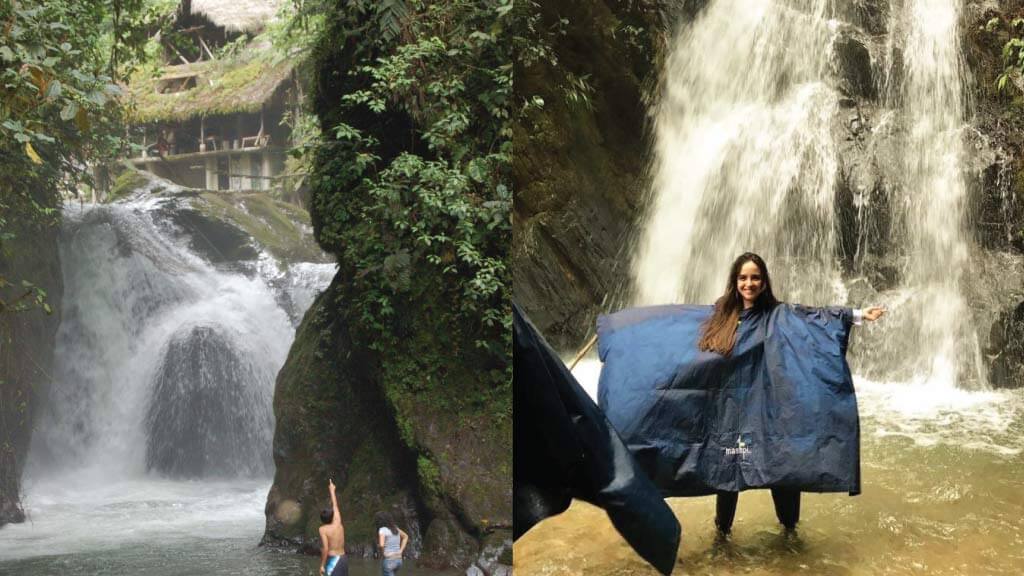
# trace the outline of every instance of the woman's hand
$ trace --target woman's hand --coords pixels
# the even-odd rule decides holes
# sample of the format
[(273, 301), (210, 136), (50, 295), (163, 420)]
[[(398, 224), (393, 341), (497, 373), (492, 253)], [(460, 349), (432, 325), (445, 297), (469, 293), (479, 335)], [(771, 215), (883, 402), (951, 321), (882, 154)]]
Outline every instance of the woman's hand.
[(872, 306), (863, 310), (863, 319), (870, 321), (875, 321), (886, 313), (886, 309), (883, 307), (876, 306)]
[(333, 479), (329, 479), (329, 489), (331, 493), (334, 493), (336, 489), (336, 487), (334, 483), (333, 484)]

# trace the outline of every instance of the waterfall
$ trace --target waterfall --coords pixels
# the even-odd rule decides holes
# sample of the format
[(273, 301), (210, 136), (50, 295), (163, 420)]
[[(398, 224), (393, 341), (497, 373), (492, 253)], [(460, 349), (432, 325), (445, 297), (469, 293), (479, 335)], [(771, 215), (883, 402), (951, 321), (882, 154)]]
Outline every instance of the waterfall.
[(765, 257), (778, 284), (786, 287), (787, 298), (809, 302), (831, 301), (836, 277), (832, 255), (835, 243), (833, 205), (837, 160), (830, 125), (837, 106), (837, 94), (828, 77), (835, 32), (825, 13), (827, 2), (787, 3), (757, 0), (749, 2), (714, 2), (681, 31), (666, 66), (664, 94), (657, 111), (652, 197), (634, 266), (635, 301), (640, 305), (673, 302), (711, 302), (723, 292), (728, 266), (739, 253), (752, 250)]
[(268, 478), (272, 472), (271, 446), (273, 435), (272, 397), (275, 378), (287, 355), (297, 325), (281, 302), (304, 311), (316, 289), (325, 287), (333, 273), (333, 265), (297, 264), (295, 274), (269, 266), (266, 256), (254, 263), (222, 262), (214, 265), (192, 251), (186, 233), (172, 217), (177, 204), (140, 197), (123, 204), (85, 208), (66, 205), (60, 250), (66, 291), (58, 336), (54, 382), (39, 418), (30, 451), (27, 476), (46, 479), (71, 473), (103, 483), (157, 476), (172, 478), (250, 477)]
[[(837, 13), (853, 13), (856, 8), (822, 0), (711, 1), (677, 33), (663, 76), (664, 87), (656, 108), (650, 201), (639, 233), (633, 265), (633, 303), (645, 305), (675, 302), (709, 303), (723, 293), (730, 263), (740, 252), (754, 251), (766, 257), (777, 293), (788, 301), (816, 305), (845, 304), (849, 292), (843, 280), (837, 245), (836, 195), (839, 184), (840, 140), (848, 134), (835, 129), (844, 97), (837, 42), (852, 25), (837, 19)], [(890, 307), (891, 314), (865, 337), (872, 360), (860, 363), (875, 376), (901, 379), (922, 378), (943, 384), (984, 381), (977, 339), (961, 287), (970, 247), (964, 231), (966, 186), (963, 135), (966, 125), (965, 72), (960, 53), (959, 11), (954, 0), (908, 0), (891, 8), (887, 51), (874, 57), (884, 59), (881, 107), (887, 130), (876, 129), (879, 138), (893, 138), (897, 143), (878, 148), (894, 155), (882, 164), (892, 227), (882, 231), (891, 249), (883, 257), (901, 268), (897, 286), (871, 297)]]
[[(893, 10), (890, 31), (900, 31), (901, 35), (891, 34), (889, 48), (890, 69), (901, 68), (889, 73), (888, 106), (899, 111), (901, 123), (899, 173), (890, 175), (893, 198), (895, 237), (900, 240), (898, 257), (902, 260), (902, 292), (907, 295), (899, 313), (890, 318), (876, 365), (901, 366), (900, 377), (922, 377), (948, 389), (960, 382), (984, 383), (984, 374), (976, 335), (961, 287), (964, 273), (969, 266), (965, 216), (966, 197), (964, 132), (967, 127), (964, 81), (966, 73), (961, 54), (959, 4), (953, 0), (907, 0), (900, 10)], [(899, 56), (895, 55), (897, 45), (902, 45)]]

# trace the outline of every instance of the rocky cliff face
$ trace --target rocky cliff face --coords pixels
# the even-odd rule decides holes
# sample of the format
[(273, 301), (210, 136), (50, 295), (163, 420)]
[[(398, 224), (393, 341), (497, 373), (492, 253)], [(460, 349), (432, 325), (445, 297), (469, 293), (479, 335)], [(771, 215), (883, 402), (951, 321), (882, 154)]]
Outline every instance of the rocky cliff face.
[[(364, 347), (345, 319), (345, 278), (338, 277), (306, 313), (287, 361), (277, 380), (274, 407), (277, 423), (274, 444), (276, 475), (268, 500), (265, 545), (293, 547), (312, 553), (318, 551), (319, 512), (330, 505), (326, 485), (331, 477), (339, 487), (339, 501), (346, 528), (346, 546), (350, 553), (365, 555), (372, 553), (376, 530), (372, 522), (376, 511), (389, 511), (411, 536), (410, 551), (423, 565), (466, 567), (475, 563), (489, 571), (510, 561), (511, 450), (505, 445), (511, 424), (480, 417), (462, 417), (446, 409), (444, 399), (406, 397), (388, 392), (388, 371), (382, 367), (379, 354)], [(454, 391), (474, 381), (471, 369), (452, 361), (448, 383)], [(412, 339), (432, 340), (436, 334), (425, 329)], [(413, 357), (408, 368), (416, 370)]]
[(0, 526), (10, 522), (21, 522), (25, 518), (20, 503), (21, 476), (32, 431), (34, 411), (39, 400), (46, 397), (50, 382), (63, 287), (56, 227), (36, 228), (15, 225), (16, 238), (11, 242), (5, 242), (6, 254), (0, 254), (0, 277), (16, 284), (0, 289), (0, 298), (9, 303), (19, 298), (26, 291), (20, 282), (27, 281), (46, 291), (46, 302), (54, 312), (48, 315), (42, 308), (34, 306), (23, 312), (0, 312)]
[(267, 504), (267, 530), (263, 541), (266, 545), (297, 547), (311, 553), (319, 551), (319, 511), (330, 506), (326, 481), (332, 478), (339, 487), (339, 504), (346, 529), (347, 546), (355, 553), (372, 552), (373, 516), (378, 511), (397, 512), (395, 520), (410, 533), (413, 552), (422, 549), (422, 535), (419, 530), (421, 510), (415, 458), (399, 437), (394, 411), (389, 408), (380, 387), (373, 380), (374, 366), (367, 353), (353, 346), (352, 337), (344, 321), (334, 313), (341, 278), (336, 278), (331, 287), (319, 296), (302, 321), (286, 363), (279, 374), (275, 389), (274, 411), (277, 421), (274, 443), (275, 476)]
[(1011, 25), (1013, 20), (1024, 16), (1024, 3), (1015, 1), (969, 1), (964, 12), (965, 60), (973, 75), (974, 126), (977, 131), (978, 169), (977, 199), (972, 205), (974, 234), (980, 246), (989, 252), (1002, 254), (1006, 258), (999, 272), (1010, 280), (1001, 284), (997, 297), (983, 300), (991, 309), (984, 327), (989, 326), (983, 343), (990, 385), (999, 388), (1018, 388), (1024, 386), (1024, 351), (1020, 344), (1020, 337), (1024, 332), (1024, 291), (1019, 282), (1024, 251), (1024, 84), (1019, 73), (1014, 72), (1002, 90), (998, 86), (998, 76), (1007, 68), (1002, 49), (1006, 43), (1024, 33)]
[(550, 54), (519, 58), (515, 67), (515, 92), (521, 101), (543, 103), (529, 108), (516, 125), (514, 236), (512, 261), (515, 298), (555, 347), (572, 347), (581, 343), (606, 299), (617, 296), (628, 279), (630, 233), (646, 188), (647, 117), (645, 96), (655, 91), (658, 55), (670, 24), (660, 21), (660, 2), (573, 2), (557, 1), (542, 2), (534, 14), (536, 35), (531, 41), (548, 49)]
[[(370, 554), (375, 539), (374, 513), (388, 511), (411, 537), (410, 553), (421, 564), (495, 574), (511, 571), (512, 471), (511, 369), (503, 342), (504, 261), (491, 279), (500, 287), (477, 301), (471, 283), (478, 281), (456, 249), (502, 260), (508, 249), (506, 217), (478, 227), (473, 219), (441, 214), (423, 198), (438, 190), (438, 181), (418, 181), (418, 169), (395, 159), (429, 162), (456, 171), (508, 143), (491, 141), (498, 121), (481, 108), (476, 78), (459, 78), (457, 100), (465, 98), (468, 129), (458, 158), (449, 158), (447, 149), (427, 147), (424, 135), (438, 119), (422, 105), (447, 100), (430, 94), (426, 85), (455, 68), (445, 54), (417, 94), (405, 99), (397, 88), (378, 107), (352, 102), (352, 97), (378, 84), (359, 71), (394, 55), (395, 45), (363, 40), (377, 28), (375, 12), (339, 0), (327, 20), (328, 31), (314, 50), (311, 98), (325, 141), (316, 151), (310, 176), (312, 222), (319, 244), (338, 258), (338, 276), (305, 315), (288, 359), (277, 380), (274, 405), (277, 422), (274, 443), (276, 476), (267, 501), (264, 544), (318, 552), (319, 511), (330, 504), (326, 486), (332, 477), (338, 487), (349, 553)], [(504, 174), (483, 169), (490, 185), (460, 187), (457, 197), (432, 202), (456, 205), (468, 199), (477, 206), (504, 205), (492, 192), (508, 189)], [(475, 232), (469, 242), (425, 241), (407, 231), (436, 224), (441, 231), (454, 222)], [(375, 177), (397, 171), (411, 179), (387, 184), (395, 193), (382, 201)], [(469, 4), (436, 5), (438, 11), (456, 20), (482, 11)], [(489, 50), (474, 54), (479, 68), (498, 68), (502, 63)], [(419, 12), (413, 19), (422, 25), (434, 17)], [(424, 61), (409, 65), (409, 71), (429, 65)], [(446, 20), (446, 30), (465, 29)], [(349, 139), (358, 130), (360, 143)], [(444, 38), (440, 44), (465, 40)], [(409, 40), (403, 32), (394, 42)]]

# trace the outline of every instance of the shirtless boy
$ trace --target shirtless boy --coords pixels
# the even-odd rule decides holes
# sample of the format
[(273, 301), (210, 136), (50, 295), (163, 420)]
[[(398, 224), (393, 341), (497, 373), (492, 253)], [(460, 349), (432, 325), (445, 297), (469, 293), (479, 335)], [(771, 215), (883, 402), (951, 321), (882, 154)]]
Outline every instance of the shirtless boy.
[(336, 492), (336, 487), (333, 480), (329, 480), (329, 493), (331, 498), (332, 508), (323, 510), (320, 515), (322, 524), (318, 531), (322, 542), (320, 573), (326, 576), (348, 576), (348, 564), (344, 544), (344, 531), (338, 506)]

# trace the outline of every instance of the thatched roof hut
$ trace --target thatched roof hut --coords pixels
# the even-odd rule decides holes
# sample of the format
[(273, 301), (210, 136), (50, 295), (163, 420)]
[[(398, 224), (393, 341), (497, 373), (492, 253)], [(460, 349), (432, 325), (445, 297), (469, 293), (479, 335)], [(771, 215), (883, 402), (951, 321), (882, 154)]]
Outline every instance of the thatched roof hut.
[(214, 24), (230, 32), (251, 32), (261, 29), (265, 23), (273, 18), (283, 3), (283, 0), (191, 0), (184, 5), (190, 10), (190, 14), (203, 15)]
[(243, 112), (258, 112), (292, 76), (293, 62), (268, 49), (249, 48), (234, 58), (203, 61), (173, 66), (165, 66), (161, 75), (154, 77), (137, 76), (130, 81), (129, 94), (132, 100), (129, 115), (131, 121), (140, 124), (158, 122), (184, 121), (194, 117), (225, 115)]

